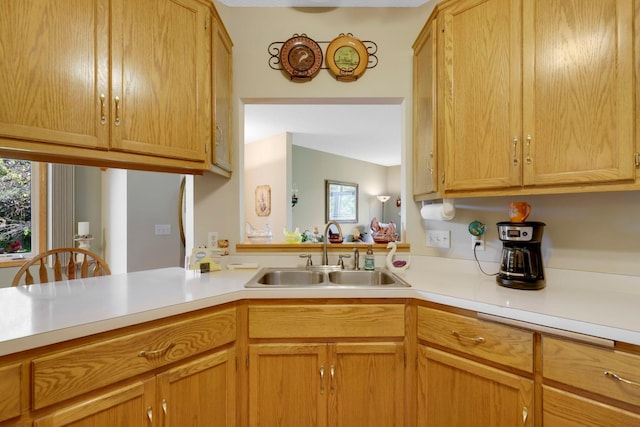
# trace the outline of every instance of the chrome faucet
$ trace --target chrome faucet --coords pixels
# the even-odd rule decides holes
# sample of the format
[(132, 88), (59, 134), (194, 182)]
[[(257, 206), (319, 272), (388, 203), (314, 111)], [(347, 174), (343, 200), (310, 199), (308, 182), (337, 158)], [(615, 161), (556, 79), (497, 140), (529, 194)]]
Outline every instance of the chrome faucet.
[(320, 263), (323, 265), (328, 265), (327, 242), (328, 244), (328, 233), (331, 225), (335, 225), (338, 229), (339, 237), (342, 238), (342, 231), (340, 225), (336, 222), (332, 220), (327, 223), (325, 227), (324, 234), (322, 262)]

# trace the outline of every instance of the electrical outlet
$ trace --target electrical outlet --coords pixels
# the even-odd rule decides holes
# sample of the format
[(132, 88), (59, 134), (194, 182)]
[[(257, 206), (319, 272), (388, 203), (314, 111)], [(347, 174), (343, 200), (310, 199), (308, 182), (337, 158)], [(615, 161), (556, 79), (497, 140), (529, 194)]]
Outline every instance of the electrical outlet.
[[(485, 244), (484, 237), (483, 235), (481, 236), (471, 236), (472, 238), (472, 250), (474, 247), (476, 251), (484, 251), (485, 249)], [(479, 243), (479, 245), (476, 244)]]
[(426, 238), (426, 245), (431, 247), (446, 248), (450, 248), (450, 230), (428, 230)]

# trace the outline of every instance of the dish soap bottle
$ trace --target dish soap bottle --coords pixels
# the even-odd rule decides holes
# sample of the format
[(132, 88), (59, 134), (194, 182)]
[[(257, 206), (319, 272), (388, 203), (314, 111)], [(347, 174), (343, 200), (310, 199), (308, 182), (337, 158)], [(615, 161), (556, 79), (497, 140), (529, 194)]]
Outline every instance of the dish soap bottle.
[(374, 270), (375, 268), (375, 259), (371, 245), (368, 245), (367, 250), (364, 261), (364, 270)]

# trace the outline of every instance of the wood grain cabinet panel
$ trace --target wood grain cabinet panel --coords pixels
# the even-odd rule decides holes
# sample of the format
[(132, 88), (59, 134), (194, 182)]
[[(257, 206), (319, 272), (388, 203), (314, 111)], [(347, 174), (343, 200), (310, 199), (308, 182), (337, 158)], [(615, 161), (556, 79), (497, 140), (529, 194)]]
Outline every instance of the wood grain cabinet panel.
[(418, 307), (418, 338), (427, 342), (431, 343), (518, 369), (527, 372), (533, 372), (533, 331), (526, 330), (447, 312), (426, 307)]
[(552, 380), (606, 397), (611, 398), (634, 405), (640, 408), (640, 356), (611, 349), (602, 348), (581, 343), (544, 336), (542, 343), (543, 365), (543, 378)]
[(119, 426), (142, 427), (153, 425), (154, 411), (154, 395), (155, 385), (153, 379), (145, 381), (139, 381), (96, 396), (78, 403), (57, 409), (46, 415), (37, 417), (33, 423), (33, 427), (102, 427)]
[(17, 363), (4, 366), (0, 366), (0, 396), (3, 396), (0, 400), (0, 422), (17, 417), (21, 414), (22, 410), (21, 403), (22, 383), (21, 381), (22, 377), (21, 373), (22, 363)]
[(232, 171), (233, 126), (232, 113), (232, 42), (222, 22), (216, 14), (212, 22), (212, 41), (213, 51), (212, 55), (213, 61), (213, 110), (211, 162), (212, 166), (211, 170), (223, 176), (229, 176)]
[(442, 111), (437, 111), (444, 156), (444, 192), (451, 195), (494, 194), (510, 194), (527, 191), (548, 192), (582, 191), (586, 184), (606, 184), (633, 185), (636, 177), (634, 128), (637, 119), (634, 115), (634, 0), (584, 1), (580, 0), (462, 0), (443, 3), (437, 15), (441, 31), (436, 35), (443, 40), (444, 59), (437, 64), (443, 71)]
[(543, 425), (548, 426), (579, 427), (611, 427), (634, 426), (640, 425), (640, 414), (635, 413), (590, 399), (544, 385), (543, 390)]
[(414, 200), (421, 200), (427, 196), (439, 190), (438, 174), (439, 170), (438, 166), (437, 111), (437, 58), (438, 50), (436, 45), (438, 20), (434, 18), (425, 25), (414, 45), (413, 76), (414, 115), (413, 126), (413, 190)]
[(37, 409), (114, 383), (234, 341), (236, 337), (235, 309), (227, 309), (222, 311), (191, 318), (164, 326), (89, 344), (37, 358), (32, 361), (33, 407)]
[(209, 2), (197, 0), (58, 0), (47, 2), (32, 0), (5, 0), (0, 20), (0, 149), (3, 156), (43, 161), (56, 160), (96, 166), (112, 166), (154, 170), (201, 172), (207, 167), (207, 152), (211, 139), (211, 51), (208, 46), (212, 30), (208, 18), (213, 7)]
[(473, 427), (496, 427), (533, 426), (535, 417), (534, 400), (534, 380), (516, 375), (419, 344), (418, 351), (418, 427), (456, 427), (460, 426)]
[(274, 338), (368, 337), (404, 337), (405, 325), (405, 313), (403, 304), (346, 304), (320, 305), (302, 304), (298, 305), (258, 305), (249, 307), (249, 338)]

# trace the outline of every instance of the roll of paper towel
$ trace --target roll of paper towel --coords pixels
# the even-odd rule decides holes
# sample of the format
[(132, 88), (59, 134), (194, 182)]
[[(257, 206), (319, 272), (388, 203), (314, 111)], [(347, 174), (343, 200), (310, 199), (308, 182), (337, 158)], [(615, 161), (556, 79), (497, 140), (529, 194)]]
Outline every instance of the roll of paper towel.
[(455, 209), (454, 200), (444, 199), (442, 203), (438, 203), (424, 204), (421, 210), (421, 215), (423, 219), (432, 220), (438, 220), (442, 221), (447, 220), (452, 220), (455, 215)]

